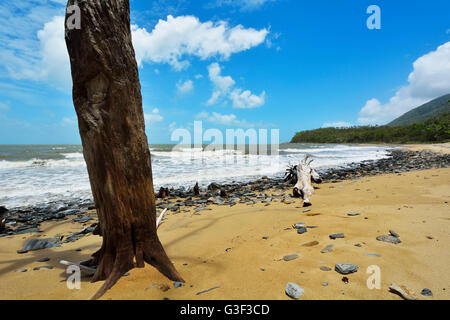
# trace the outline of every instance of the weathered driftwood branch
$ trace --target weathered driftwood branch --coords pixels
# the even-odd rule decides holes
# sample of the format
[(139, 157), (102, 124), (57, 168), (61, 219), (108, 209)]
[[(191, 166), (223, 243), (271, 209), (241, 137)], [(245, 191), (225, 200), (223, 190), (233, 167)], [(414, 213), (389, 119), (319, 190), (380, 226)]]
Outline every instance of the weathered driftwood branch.
[[(287, 178), (292, 181), (292, 180), (296, 179), (296, 183), (293, 189), (293, 195), (296, 197), (301, 197), (303, 200), (303, 207), (311, 206), (310, 198), (314, 193), (314, 189), (312, 185), (312, 182), (321, 183), (321, 179), (319, 175), (311, 166), (313, 159), (309, 159), (310, 157), (308, 154), (297, 166), (288, 168), (287, 171)], [(295, 167), (295, 174), (293, 171)]]
[(158, 228), (161, 222), (164, 215), (167, 211), (167, 207), (166, 209), (164, 209), (158, 218), (156, 223), (156, 227)]

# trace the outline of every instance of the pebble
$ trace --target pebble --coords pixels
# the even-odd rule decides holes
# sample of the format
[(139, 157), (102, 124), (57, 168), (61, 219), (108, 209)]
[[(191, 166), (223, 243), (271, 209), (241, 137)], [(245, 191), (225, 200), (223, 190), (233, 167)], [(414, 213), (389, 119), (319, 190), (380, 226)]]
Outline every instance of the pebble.
[(334, 245), (328, 245), (320, 251), (322, 252), (320, 253), (328, 253), (332, 251), (333, 251), (334, 247)]
[(46, 262), (50, 260), (50, 259), (46, 257), (47, 258), (42, 258), (36, 261), (39, 262)]
[(399, 238), (400, 237), (395, 231), (391, 230), (389, 230), (390, 235), (396, 238)]
[(297, 233), (300, 234), (306, 233), (307, 232), (307, 228), (303, 227), (301, 227), (297, 229)]
[(49, 270), (53, 269), (53, 266), (38, 266), (40, 267), (36, 267), (32, 269), (37, 271), (43, 269), (49, 269)]
[(338, 263), (336, 264), (335, 265), (335, 271), (339, 272), (338, 273), (346, 275), (347, 274), (353, 273), (358, 271), (358, 266), (350, 263)]
[(340, 238), (344, 238), (344, 233), (339, 233), (337, 234), (331, 234), (329, 237), (334, 240)]
[(302, 287), (295, 283), (290, 282), (286, 284), (285, 293), (290, 297), (294, 299), (298, 299), (303, 295), (304, 291)]
[(391, 235), (384, 235), (382, 236), (378, 236), (376, 239), (376, 240), (384, 242), (392, 243), (393, 244), (397, 244), (401, 243), (401, 240), (397, 237), (395, 237)]
[(299, 255), (295, 254), (290, 254), (292, 255), (287, 255), (283, 257), (283, 260), (286, 261), (291, 261), (296, 259), (299, 258)]
[(25, 269), (19, 269), (15, 270), (15, 272), (26, 272), (29, 270)]
[(175, 282), (173, 283), (174, 287), (174, 288), (178, 288), (184, 286), (184, 283), (182, 282)]
[(351, 212), (346, 215), (350, 216), (351, 216), (351, 217), (360, 215), (360, 213), (356, 212)]
[(381, 255), (376, 253), (367, 253), (369, 254), (364, 254), (364, 256), (379, 257), (381, 257)]
[(328, 267), (324, 266), (321, 266), (320, 269), (322, 271), (329, 272), (327, 271), (332, 271), (332, 269)]
[(431, 290), (427, 288), (425, 288), (421, 291), (421, 295), (426, 296), (433, 296), (433, 294)]
[(27, 251), (33, 251), (45, 249), (54, 247), (58, 247), (62, 246), (56, 243), (55, 243), (53, 239), (30, 239), (30, 240), (26, 242), (24, 246), (20, 251), (24, 252)]

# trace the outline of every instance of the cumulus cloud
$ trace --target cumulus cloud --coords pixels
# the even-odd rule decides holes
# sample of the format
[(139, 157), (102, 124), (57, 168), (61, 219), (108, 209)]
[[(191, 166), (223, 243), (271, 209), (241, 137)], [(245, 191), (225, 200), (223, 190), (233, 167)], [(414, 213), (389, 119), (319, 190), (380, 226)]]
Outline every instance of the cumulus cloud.
[(163, 121), (164, 118), (160, 115), (159, 110), (158, 108), (154, 108), (151, 113), (144, 113), (144, 118), (147, 125), (153, 124)]
[[(132, 35), (137, 61), (141, 67), (144, 62), (165, 63), (170, 65), (176, 70), (181, 70), (189, 66), (189, 58), (196, 57), (202, 60), (214, 57), (221, 59), (228, 59), (233, 54), (250, 49), (263, 43), (269, 31), (265, 29), (259, 30), (251, 28), (244, 28), (241, 24), (231, 28), (226, 22), (220, 21), (216, 23), (209, 21), (203, 23), (193, 16), (184, 16), (174, 17), (169, 15), (166, 20), (160, 20), (151, 32), (136, 25), (132, 25)], [(19, 40), (6, 39), (0, 31), (0, 39), (9, 42), (7, 47), (0, 45), (0, 66), (6, 70), (11, 78), (19, 80), (30, 80), (47, 82), (62, 89), (69, 90), (71, 83), (69, 59), (64, 38), (64, 16), (52, 16), (34, 36), (38, 39), (31, 39), (32, 35), (24, 33), (23, 39)], [(22, 18), (20, 23), (27, 25), (26, 18)], [(8, 30), (12, 28), (6, 23)], [(160, 71), (155, 69), (157, 75)]]
[(351, 127), (352, 125), (351, 123), (340, 121), (336, 121), (338, 122), (327, 122), (322, 125), (322, 128), (342, 128)]
[(67, 89), (71, 84), (69, 58), (64, 39), (64, 16), (54, 16), (52, 20), (44, 24), (44, 28), (37, 32), (37, 37), (39, 41), (39, 48), (37, 56), (32, 56), (24, 54), (32, 49), (28, 47), (24, 42), (21, 48), (14, 51), (10, 50), (1, 50), (0, 57), (5, 64), (5, 67), (12, 78), (19, 80), (28, 80), (49, 82), (56, 87), (63, 89)]
[(194, 85), (192, 80), (186, 80), (185, 82), (179, 81), (176, 86), (177, 86), (177, 90), (179, 94), (186, 94), (194, 90)]
[(390, 98), (388, 102), (384, 104), (375, 98), (368, 100), (365, 105), (360, 111), (358, 121), (361, 124), (384, 124), (425, 103), (433, 99), (450, 92), (450, 41), (438, 47), (435, 51), (432, 51), (417, 59), (413, 64), (413, 71), (409, 74), (408, 81), (408, 85), (401, 87), (394, 96)]
[(202, 112), (198, 114), (197, 113), (196, 119), (204, 120), (211, 123), (221, 125), (232, 126), (247, 127), (251, 127), (254, 125), (244, 120), (238, 120), (236, 115), (232, 114), (222, 114), (215, 112), (210, 113), (206, 112)]
[(251, 28), (244, 28), (241, 24), (231, 28), (227, 22), (221, 21), (216, 23), (211, 21), (201, 22), (196, 16), (184, 16), (174, 17), (169, 15), (166, 20), (160, 20), (150, 33), (144, 28), (140, 28), (135, 25), (132, 26), (133, 44), (135, 49), (137, 61), (141, 66), (143, 61), (158, 63), (166, 63), (172, 66), (176, 70), (180, 70), (184, 69), (190, 65), (189, 61), (185, 58), (189, 56), (194, 56), (204, 60), (213, 57), (217, 57), (223, 59), (228, 59), (232, 54), (244, 51), (259, 45), (264, 42), (268, 33), (267, 29), (258, 30)]
[(214, 86), (212, 95), (207, 102), (207, 105), (212, 105), (218, 103), (222, 99), (229, 99), (232, 103), (234, 108), (247, 109), (260, 107), (260, 106), (264, 105), (266, 93), (264, 91), (259, 95), (252, 94), (251, 91), (238, 88), (235, 88), (235, 81), (229, 76), (221, 76), (221, 66), (217, 63), (212, 63), (208, 68), (209, 77)]

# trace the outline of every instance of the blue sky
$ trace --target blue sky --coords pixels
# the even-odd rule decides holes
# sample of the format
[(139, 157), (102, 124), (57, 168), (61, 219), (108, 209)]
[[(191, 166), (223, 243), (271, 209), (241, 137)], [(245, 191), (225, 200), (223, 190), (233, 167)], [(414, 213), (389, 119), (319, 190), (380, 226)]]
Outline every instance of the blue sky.
[[(145, 116), (150, 143), (170, 143), (171, 132), (177, 128), (191, 128), (194, 120), (202, 120), (205, 128), (257, 128), (280, 129), (280, 141), (288, 141), (297, 131), (325, 126), (342, 126), (368, 124), (383, 124), (427, 101), (450, 92), (450, 2), (446, 0), (420, 1), (364, 1), (234, 0), (157, 0), (153, 1), (131, 0), (131, 12), (134, 45), (139, 66)], [(0, 144), (35, 144), (80, 143), (72, 101), (69, 65), (63, 37), (65, 0), (0, 1)], [(381, 9), (381, 30), (368, 30), (366, 22), (370, 15), (365, 12), (374, 3)]]

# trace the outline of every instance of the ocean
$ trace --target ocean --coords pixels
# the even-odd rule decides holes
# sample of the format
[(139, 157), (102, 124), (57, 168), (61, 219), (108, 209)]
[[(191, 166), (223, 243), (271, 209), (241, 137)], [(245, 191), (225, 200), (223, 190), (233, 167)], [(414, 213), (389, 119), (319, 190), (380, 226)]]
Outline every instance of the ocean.
[[(311, 154), (314, 160), (312, 166), (320, 171), (328, 168), (345, 166), (353, 162), (386, 158), (389, 152), (389, 147), (373, 146), (306, 144), (281, 144), (274, 154), (251, 154), (245, 150), (220, 150), (206, 151), (201, 148), (183, 148), (172, 152), (173, 145), (150, 145), (155, 191), (162, 187), (191, 188), (197, 181), (202, 188), (213, 182), (221, 183), (242, 182), (265, 176), (272, 177), (282, 177), (288, 165), (297, 163), (307, 154)], [(15, 208), (41, 204), (53, 201), (65, 200), (70, 201), (83, 200), (92, 198), (88, 176), (81, 145), (0, 145), (0, 206)]]

